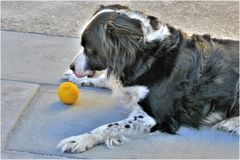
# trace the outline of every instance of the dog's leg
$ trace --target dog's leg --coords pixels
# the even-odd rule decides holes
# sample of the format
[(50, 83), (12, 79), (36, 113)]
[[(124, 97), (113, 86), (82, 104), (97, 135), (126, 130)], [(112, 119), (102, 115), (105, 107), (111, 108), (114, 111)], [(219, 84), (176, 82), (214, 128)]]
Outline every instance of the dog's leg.
[(240, 131), (239, 120), (239, 116), (235, 117), (233, 117), (222, 121), (213, 126), (214, 130), (215, 129), (226, 131), (231, 132), (235, 134), (239, 135)]
[(83, 135), (74, 136), (64, 139), (58, 144), (58, 148), (63, 152), (83, 152), (99, 144), (106, 144), (106, 145), (111, 148), (115, 143), (117, 145), (123, 143), (124, 137), (128, 137), (141, 135), (147, 133), (149, 133), (151, 129), (156, 123), (154, 119), (149, 116), (141, 109), (140, 110), (140, 106), (135, 106), (136, 110), (132, 112), (128, 118), (121, 121), (119, 121), (104, 125), (97, 128), (88, 133), (82, 134)]

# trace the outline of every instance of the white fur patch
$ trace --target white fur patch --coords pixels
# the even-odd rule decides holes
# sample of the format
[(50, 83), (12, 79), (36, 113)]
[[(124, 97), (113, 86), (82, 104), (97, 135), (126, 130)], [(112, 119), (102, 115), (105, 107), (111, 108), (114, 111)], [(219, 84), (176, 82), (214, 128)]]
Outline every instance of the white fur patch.
[(63, 79), (68, 79), (70, 75), (71, 76), (73, 73), (74, 72), (70, 69), (69, 69), (65, 71), (63, 75)]
[(239, 126), (240, 122), (239, 122), (240, 120), (238, 115), (237, 117), (233, 117), (225, 120), (213, 126), (214, 129), (216, 129), (224, 131), (231, 132), (231, 133), (239, 135), (240, 131), (240, 124)]
[(124, 103), (128, 105), (126, 105), (129, 109), (133, 109), (136, 104), (142, 99), (144, 99), (147, 95), (149, 91), (149, 89), (147, 87), (143, 86), (131, 86), (129, 87), (120, 87), (116, 89), (116, 87), (113, 91), (113, 95), (120, 98), (123, 102)]
[(80, 74), (83, 74), (84, 72), (84, 68), (86, 64), (86, 57), (83, 53), (84, 51), (83, 47), (81, 47), (77, 55), (76, 54), (76, 58), (74, 60), (73, 64), (75, 64), (75, 71)]
[(214, 112), (210, 113), (205, 119), (204, 117), (203, 123), (207, 125), (211, 125), (215, 124), (220, 121), (223, 120), (223, 114), (220, 112)]
[(118, 12), (122, 12), (126, 15), (132, 19), (136, 19), (142, 22), (143, 26), (148, 29), (152, 28), (151, 27), (151, 25), (149, 19), (148, 19), (142, 14), (137, 12), (125, 10), (120, 11), (122, 10), (118, 11)]
[(160, 41), (164, 39), (165, 38), (170, 35), (170, 33), (168, 27), (164, 24), (160, 26), (158, 30), (154, 30), (151, 25), (150, 22), (150, 21), (145, 15), (135, 11), (121, 10), (120, 10), (116, 12), (118, 12), (122, 13), (133, 19), (136, 19), (142, 22), (142, 28), (144, 35), (145, 40), (148, 42), (150, 42), (154, 40), (160, 40)]
[(146, 35), (146, 39), (149, 43), (150, 42), (154, 40), (158, 40), (162, 41), (164, 39), (168, 36), (170, 35), (170, 33), (168, 27), (166, 25), (162, 25), (160, 28), (160, 29), (153, 31), (150, 33)]

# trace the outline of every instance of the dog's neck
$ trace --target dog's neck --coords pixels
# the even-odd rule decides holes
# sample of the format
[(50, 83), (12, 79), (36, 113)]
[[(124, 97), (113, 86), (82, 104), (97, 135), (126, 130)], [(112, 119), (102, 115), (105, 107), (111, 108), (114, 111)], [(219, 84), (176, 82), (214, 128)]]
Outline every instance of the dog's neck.
[(179, 30), (178, 30), (167, 24), (166, 26), (168, 27), (170, 34), (162, 40), (158, 40), (150, 42), (147, 42), (144, 49), (141, 50), (143, 51), (137, 51), (136, 54), (136, 59), (134, 63), (130, 66), (126, 66), (123, 73), (120, 77), (120, 79), (125, 86), (130, 85), (135, 83), (134, 81), (136, 80), (152, 67), (153, 64), (160, 59), (164, 59), (164, 57), (169, 56), (173, 54), (176, 54), (181, 42), (182, 36), (186, 33), (184, 33)]

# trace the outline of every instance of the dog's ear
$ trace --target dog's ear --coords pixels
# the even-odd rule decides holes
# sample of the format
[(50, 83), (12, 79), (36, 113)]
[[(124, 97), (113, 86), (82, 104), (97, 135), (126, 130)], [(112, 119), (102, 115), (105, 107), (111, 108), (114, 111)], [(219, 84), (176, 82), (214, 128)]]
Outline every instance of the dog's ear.
[(107, 50), (108, 55), (109, 59), (109, 72), (111, 72), (119, 78), (119, 77), (123, 76), (124, 69), (127, 67), (131, 67), (136, 58), (136, 52), (141, 50), (142, 47), (144, 43), (142, 30), (141, 23), (139, 20), (129, 18), (125, 15), (116, 13), (110, 17), (105, 26), (106, 39), (103, 47)]

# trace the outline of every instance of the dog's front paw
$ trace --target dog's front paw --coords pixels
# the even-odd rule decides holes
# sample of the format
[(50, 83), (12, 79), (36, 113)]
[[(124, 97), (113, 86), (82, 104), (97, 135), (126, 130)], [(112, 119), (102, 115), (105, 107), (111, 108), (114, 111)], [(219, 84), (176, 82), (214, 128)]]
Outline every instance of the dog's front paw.
[(78, 153), (83, 152), (91, 148), (97, 144), (98, 144), (97, 140), (93, 135), (89, 134), (84, 134), (82, 135), (69, 137), (69, 138), (64, 139), (58, 143), (57, 148), (61, 150), (61, 152), (67, 152)]
[(239, 135), (240, 133), (239, 121), (239, 117), (234, 117), (227, 120), (223, 120), (225, 121), (220, 122), (213, 126), (214, 129), (225, 131), (230, 132), (234, 134), (235, 134)]
[(73, 71), (70, 69), (69, 69), (65, 71), (62, 78), (66, 80), (68, 80), (71, 75), (73, 75)]

